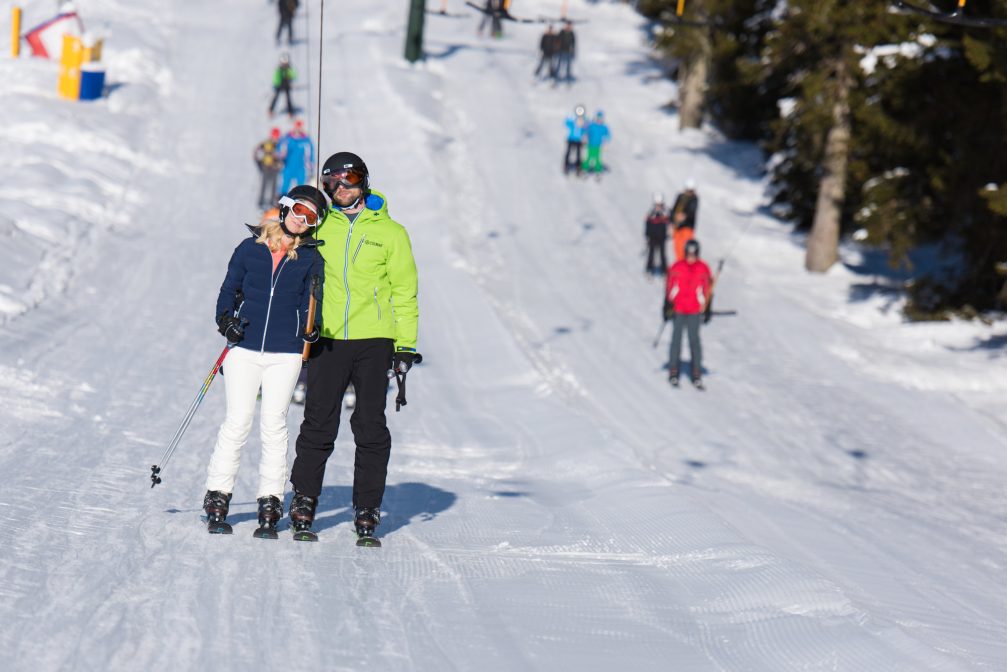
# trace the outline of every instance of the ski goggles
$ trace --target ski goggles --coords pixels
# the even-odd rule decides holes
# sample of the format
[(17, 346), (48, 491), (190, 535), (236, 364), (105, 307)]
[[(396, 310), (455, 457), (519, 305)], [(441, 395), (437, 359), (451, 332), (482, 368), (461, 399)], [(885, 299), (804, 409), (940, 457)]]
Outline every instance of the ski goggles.
[(288, 207), (292, 213), (296, 216), (304, 218), (307, 226), (316, 226), (318, 217), (317, 213), (310, 205), (297, 201), (285, 196), (279, 200), (280, 205)]
[(360, 172), (353, 170), (344, 170), (323, 175), (321, 179), (323, 186), (331, 190), (340, 185), (349, 189), (358, 188), (362, 187), (367, 177)]

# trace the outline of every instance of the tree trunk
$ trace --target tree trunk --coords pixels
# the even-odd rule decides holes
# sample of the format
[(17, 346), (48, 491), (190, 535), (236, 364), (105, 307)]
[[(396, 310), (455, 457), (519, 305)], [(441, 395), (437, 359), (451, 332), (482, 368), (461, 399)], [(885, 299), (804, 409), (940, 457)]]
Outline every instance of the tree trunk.
[(843, 57), (839, 55), (833, 65), (836, 77), (835, 98), (832, 111), (833, 123), (827, 135), (822, 176), (820, 180), (813, 224), (807, 240), (805, 267), (808, 271), (824, 273), (837, 261), (842, 207), (846, 193), (846, 181), (851, 139), (851, 118), (849, 96), (852, 84)]
[(696, 49), (690, 57), (684, 60), (679, 69), (679, 107), (680, 129), (693, 128), (700, 128), (703, 120), (708, 78), (712, 60), (712, 45), (709, 30), (702, 28), (695, 28)]

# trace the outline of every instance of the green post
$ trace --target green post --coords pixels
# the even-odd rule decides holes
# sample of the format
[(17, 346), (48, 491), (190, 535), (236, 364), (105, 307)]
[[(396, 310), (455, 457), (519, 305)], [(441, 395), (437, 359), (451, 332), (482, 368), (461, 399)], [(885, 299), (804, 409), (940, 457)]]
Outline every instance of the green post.
[(410, 0), (410, 10), (407, 31), (405, 49), (405, 58), (410, 62), (415, 62), (423, 58), (423, 34), (425, 7), (426, 0)]

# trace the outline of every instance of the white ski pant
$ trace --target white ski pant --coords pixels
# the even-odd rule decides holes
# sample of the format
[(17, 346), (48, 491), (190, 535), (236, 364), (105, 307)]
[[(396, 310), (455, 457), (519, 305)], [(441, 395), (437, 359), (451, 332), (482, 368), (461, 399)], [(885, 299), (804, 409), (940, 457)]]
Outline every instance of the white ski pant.
[(209, 463), (206, 488), (232, 494), (240, 462), (240, 452), (246, 441), (252, 426), (258, 393), (261, 385), (260, 428), (261, 452), (257, 498), (272, 495), (282, 499), (287, 478), (288, 435), (286, 418), (293, 391), (301, 369), (301, 355), (297, 353), (263, 353), (239, 347), (233, 347), (224, 360), (226, 401), (226, 416), (220, 428), (214, 450)]

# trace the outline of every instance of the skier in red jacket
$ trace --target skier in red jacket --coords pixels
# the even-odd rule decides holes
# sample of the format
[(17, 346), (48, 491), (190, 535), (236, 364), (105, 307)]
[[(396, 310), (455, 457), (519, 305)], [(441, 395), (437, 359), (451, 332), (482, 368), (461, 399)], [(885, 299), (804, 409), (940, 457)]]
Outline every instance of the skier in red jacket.
[(712, 276), (708, 265), (699, 258), (699, 243), (694, 239), (689, 239), (684, 248), (685, 258), (673, 264), (669, 269), (666, 287), (665, 315), (673, 311), (673, 331), (669, 362), (669, 381), (674, 386), (678, 387), (681, 358), (681, 342), (683, 329), (687, 330), (691, 356), (691, 379), (696, 388), (703, 389), (701, 377), (701, 347), (699, 335), (700, 324), (712, 290)]

